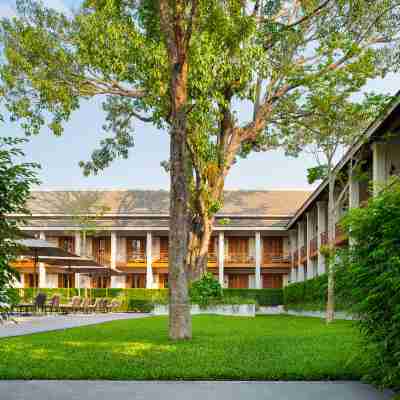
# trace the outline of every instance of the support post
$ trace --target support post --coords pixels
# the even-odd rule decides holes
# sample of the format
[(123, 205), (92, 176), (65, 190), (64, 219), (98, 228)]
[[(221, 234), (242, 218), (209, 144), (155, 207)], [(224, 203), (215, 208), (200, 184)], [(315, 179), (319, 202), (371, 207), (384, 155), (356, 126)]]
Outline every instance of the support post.
[(317, 229), (318, 235), (317, 239), (318, 253), (318, 261), (317, 274), (320, 275), (324, 274), (326, 271), (325, 262), (325, 258), (323, 254), (322, 255), (320, 251), (322, 244), (322, 233), (325, 233), (327, 229), (327, 222), (326, 224), (327, 216), (327, 207), (326, 202), (320, 201), (317, 204), (317, 221), (318, 231)]
[(376, 142), (372, 144), (373, 162), (373, 192), (375, 197), (381, 189), (382, 185), (386, 184), (387, 174), (387, 158), (386, 145), (383, 143), (378, 143)]
[(297, 281), (301, 282), (304, 281), (304, 266), (301, 262), (301, 249), (304, 244), (304, 223), (305, 222), (301, 221), (297, 223), (298, 227), (298, 244), (297, 242), (298, 248), (298, 266)]
[(219, 236), (218, 249), (218, 259), (219, 277), (219, 282), (222, 287), (224, 287), (224, 232), (220, 232), (218, 238)]
[(146, 236), (146, 288), (149, 288), (147, 289), (153, 288), (153, 280), (152, 259), (152, 233), (148, 232)]
[(353, 170), (351, 164), (349, 167), (349, 208), (358, 208), (360, 205), (360, 183), (353, 173)]
[[(81, 236), (79, 231), (77, 231), (74, 236), (75, 246), (75, 253), (80, 256), (81, 254)], [(80, 294), (80, 273), (75, 273), (75, 284), (78, 290), (79, 296)]]
[(306, 246), (307, 262), (307, 275), (306, 279), (312, 279), (314, 275), (313, 266), (313, 261), (311, 258), (311, 242), (314, 237), (315, 230), (314, 229), (314, 216), (312, 211), (306, 213), (307, 228), (307, 242)]
[[(39, 263), (38, 266), (38, 276), (39, 280), (38, 285), (39, 288), (46, 288), (47, 286), (47, 277), (46, 268), (44, 263)], [(46, 240), (46, 237), (45, 232), (41, 231), (39, 235), (39, 238), (42, 240)]]
[(260, 289), (262, 288), (261, 279), (261, 233), (256, 231), (255, 236), (255, 285), (256, 289)]

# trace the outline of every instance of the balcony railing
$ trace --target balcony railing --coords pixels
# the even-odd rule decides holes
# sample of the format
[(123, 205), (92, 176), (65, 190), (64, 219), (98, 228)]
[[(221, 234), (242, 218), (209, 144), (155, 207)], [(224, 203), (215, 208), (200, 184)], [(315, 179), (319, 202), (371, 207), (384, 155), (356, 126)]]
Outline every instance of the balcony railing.
[(302, 246), (300, 252), (300, 256), (302, 261), (303, 260), (307, 258), (307, 251), (306, 246)]
[(264, 254), (262, 263), (265, 264), (280, 264), (285, 265), (289, 264), (291, 260), (289, 255), (279, 254), (281, 255), (265, 255)]
[(341, 227), (339, 223), (336, 223), (335, 228), (335, 240), (336, 244), (338, 244), (346, 240), (346, 234)]
[(226, 264), (250, 264), (255, 262), (254, 257), (250, 255), (247, 253), (230, 253), (226, 256), (225, 260)]
[(214, 266), (212, 265), (217, 265), (217, 256), (215, 252), (209, 252), (208, 255), (208, 265)]
[(315, 237), (311, 239), (310, 244), (310, 256), (314, 256), (317, 253), (318, 249), (318, 244), (317, 237)]
[(127, 262), (128, 266), (131, 265), (145, 265), (146, 263), (146, 254), (144, 250), (140, 250), (142, 251), (134, 251), (127, 254)]
[(328, 236), (327, 232), (322, 232), (321, 235), (321, 245), (327, 245), (328, 243)]
[(161, 250), (160, 253), (159, 257), (154, 259), (153, 261), (153, 265), (156, 266), (168, 267), (168, 263), (169, 257), (168, 250)]
[(98, 252), (94, 254), (92, 258), (94, 258), (99, 264), (107, 266), (110, 266), (111, 262), (111, 255), (102, 250), (99, 250)]
[(293, 254), (293, 257), (292, 262), (293, 266), (297, 266), (298, 264), (299, 258), (299, 254), (297, 249)]

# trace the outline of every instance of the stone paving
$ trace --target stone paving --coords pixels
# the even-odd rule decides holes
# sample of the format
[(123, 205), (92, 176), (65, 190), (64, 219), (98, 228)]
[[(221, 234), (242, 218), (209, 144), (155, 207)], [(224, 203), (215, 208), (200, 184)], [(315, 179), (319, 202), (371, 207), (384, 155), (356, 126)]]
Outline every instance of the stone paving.
[(256, 399), (271, 400), (388, 400), (393, 396), (390, 392), (381, 392), (368, 385), (357, 382), (250, 382), (224, 381), (186, 381), (170, 382), (150, 381), (144, 382), (134, 381), (0, 381), (0, 400), (48, 400), (52, 399), (63, 400), (98, 400), (102, 399), (123, 400), (248, 400)]
[(17, 318), (17, 323), (10, 321), (0, 326), (0, 338), (7, 337), (17, 336), (49, 331), (61, 330), (76, 327), (90, 325), (117, 320), (142, 318), (150, 316), (149, 314), (124, 313), (90, 314), (78, 314), (58, 315), (34, 316)]

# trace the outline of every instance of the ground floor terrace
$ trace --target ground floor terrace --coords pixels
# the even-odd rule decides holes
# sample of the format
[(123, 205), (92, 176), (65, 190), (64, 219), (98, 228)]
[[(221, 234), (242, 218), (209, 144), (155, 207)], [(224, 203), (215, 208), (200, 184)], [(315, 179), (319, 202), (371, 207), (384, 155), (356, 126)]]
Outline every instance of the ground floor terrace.
[[(31, 287), (54, 288), (168, 288), (168, 253), (169, 245), (167, 232), (130, 232), (104, 231), (86, 238), (83, 243), (81, 232), (70, 233), (63, 231), (40, 231), (32, 233), (70, 252), (89, 257), (108, 268), (107, 273), (94, 275), (77, 273), (71, 274), (56, 267), (40, 263), (36, 267), (31, 259), (20, 259), (13, 265), (20, 271), (20, 279), (16, 286), (27, 288)], [(208, 270), (218, 279), (224, 288), (281, 288), (288, 283), (290, 262), (289, 253), (289, 237), (279, 232), (250, 232), (230, 233), (220, 232), (212, 237), (209, 248)]]

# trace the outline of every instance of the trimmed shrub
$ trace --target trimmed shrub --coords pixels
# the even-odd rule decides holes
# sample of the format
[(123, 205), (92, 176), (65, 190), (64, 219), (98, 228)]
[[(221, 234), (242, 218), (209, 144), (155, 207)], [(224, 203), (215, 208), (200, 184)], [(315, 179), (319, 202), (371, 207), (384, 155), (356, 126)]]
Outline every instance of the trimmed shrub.
[(193, 282), (190, 291), (191, 302), (199, 305), (204, 306), (208, 305), (211, 301), (219, 301), (222, 297), (222, 288), (218, 280), (215, 279), (211, 273), (206, 273), (200, 280)]
[[(327, 288), (328, 282), (327, 275), (324, 274), (317, 277), (302, 282), (292, 283), (283, 289), (284, 304), (287, 309), (296, 309), (318, 311), (325, 311), (327, 298)], [(334, 266), (335, 270), (335, 307), (336, 311), (350, 311), (352, 306), (351, 291), (348, 284), (350, 283), (347, 269), (339, 266)]]
[(128, 311), (138, 312), (147, 313), (151, 312), (154, 308), (154, 304), (152, 301), (148, 300), (132, 298), (131, 297), (128, 301)]
[(240, 297), (248, 299), (253, 299), (260, 306), (275, 306), (283, 304), (283, 289), (223, 289), (223, 297)]

